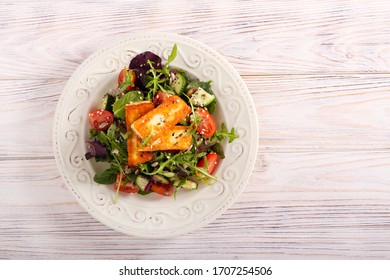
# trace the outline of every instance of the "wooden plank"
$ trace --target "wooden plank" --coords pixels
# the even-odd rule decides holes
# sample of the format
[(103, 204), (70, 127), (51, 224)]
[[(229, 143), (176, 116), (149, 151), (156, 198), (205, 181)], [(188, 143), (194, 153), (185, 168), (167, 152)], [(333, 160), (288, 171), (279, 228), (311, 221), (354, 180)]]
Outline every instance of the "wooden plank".
[(16, 158), (9, 160), (0, 160), (1, 177), (0, 180), (0, 202), (3, 212), (12, 215), (11, 209), (15, 207), (19, 207), (23, 209), (38, 207), (46, 207), (68, 205), (76, 205), (77, 203), (65, 186), (57, 169), (56, 163), (53, 157), (38, 159), (34, 157), (26, 158)]
[(12, 80), (1, 80), (0, 98), (2, 105), (0, 115), (2, 122), (1, 127), (5, 136), (0, 138), (0, 158), (25, 157), (39, 156), (42, 157), (53, 157), (52, 143), (53, 123), (55, 110), (60, 94), (66, 82), (59, 80), (31, 80), (22, 80), (18, 81)]
[(254, 76), (244, 78), (252, 94), (258, 115), (259, 128), (260, 150), (285, 151), (330, 150), (335, 151), (358, 150), (376, 150), (381, 149), (388, 150), (390, 146), (389, 140), (390, 126), (390, 80), (388, 75), (365, 75), (356, 74), (352, 75), (298, 75), (258, 77)]
[[(135, 34), (153, 31), (158, 32), (170, 32), (189, 36), (211, 46), (227, 58), (238, 70), (241, 74), (280, 74), (313, 73), (390, 72), (390, 55), (388, 38), (390, 37), (390, 4), (386, 1), (373, 1), (357, 4), (353, 1), (316, 1), (304, 4), (300, 1), (204, 1), (174, 1), (168, 7), (164, 1), (136, 1), (124, 6), (122, 1), (112, 1), (108, 7), (105, 1), (84, 2), (75, 0), (70, 6), (67, 1), (56, 1), (49, 4), (40, 1), (18, 2), (7, 0), (0, 8), (0, 25), (2, 29), (0, 44), (0, 65), (3, 78), (41, 79), (50, 78), (68, 78), (77, 66), (90, 54), (102, 47)], [(175, 13), (171, 12), (171, 5), (175, 6)]]
[[(277, 76), (243, 76), (254, 100), (258, 115), (259, 129), (260, 151), (335, 151), (358, 150), (389, 150), (390, 116), (390, 75), (378, 74), (356, 74), (354, 75), (299, 75)], [(52, 121), (59, 95), (65, 84), (64, 80), (25, 80), (21, 81), (3, 80), (0, 94), (3, 108), (0, 113), (3, 130), (8, 137), (0, 137), (0, 154), (2, 158), (33, 156), (47, 157), (52, 155)]]
[[(389, 189), (390, 179), (387, 175), (390, 162), (389, 153), (381, 151), (375, 152), (360, 152), (356, 151), (346, 152), (337, 151), (335, 152), (293, 152), (285, 153), (259, 152), (252, 177), (242, 197), (243, 207), (248, 208), (256, 207), (257, 203), (268, 202), (275, 206), (296, 206), (300, 205), (311, 206), (331, 206), (360, 205), (376, 203), (383, 205), (389, 205), (390, 193)], [(235, 205), (239, 207), (239, 203)]]
[[(338, 258), (351, 259), (388, 259), (390, 248), (389, 232), (380, 224), (390, 214), (388, 207), (378, 206), (363, 210), (356, 206), (346, 210), (341, 207), (332, 207), (311, 211), (307, 208), (292, 207), (288, 209), (275, 207), (270, 211), (259, 209), (252, 211), (230, 211), (223, 216), (218, 223), (190, 234), (166, 240), (148, 240), (126, 236), (117, 233), (95, 222), (89, 217), (79, 213), (64, 213), (48, 216), (44, 214), (26, 214), (28, 221), (15, 219), (7, 222), (7, 228), (2, 228), (0, 251), (1, 258), (14, 259), (153, 259), (286, 259), (295, 258), (304, 259), (321, 258), (334, 259)], [(309, 215), (317, 218), (308, 220)], [(0, 214), (2, 220), (8, 218)]]
[[(289, 153), (271, 152), (259, 152), (252, 176), (243, 195), (243, 207), (251, 208), (258, 207), (257, 203), (271, 203), (278, 206), (299, 206), (303, 205), (313, 206), (318, 205), (329, 206), (329, 201), (342, 205), (351, 204), (370, 204), (374, 200), (383, 203), (389, 203), (390, 195), (388, 188), (390, 181), (387, 173), (390, 163), (389, 152), (353, 151), (349, 152), (293, 152)], [(0, 205), (9, 207), (28, 206), (28, 202), (32, 200), (38, 205), (58, 204), (73, 202), (75, 200), (66, 192), (53, 158), (41, 159), (27, 159), (0, 160), (0, 185), (4, 187), (0, 188)], [(239, 200), (235, 207), (241, 208)]]
[(220, 258), (224, 259), (279, 258), (388, 258), (390, 253), (390, 238), (388, 234), (390, 222), (390, 192), (388, 188), (390, 181), (386, 171), (390, 169), (390, 156), (381, 152), (335, 152), (331, 153), (260, 153), (251, 180), (237, 201), (226, 213), (206, 227), (189, 234), (168, 240), (146, 240), (117, 233), (96, 221), (81, 209), (70, 194), (63, 188), (52, 159), (42, 160), (0, 161), (0, 229), (2, 233), (0, 240), (0, 257), (13, 259), (24, 258), (31, 259), (107, 258), (130, 259), (205, 259)]

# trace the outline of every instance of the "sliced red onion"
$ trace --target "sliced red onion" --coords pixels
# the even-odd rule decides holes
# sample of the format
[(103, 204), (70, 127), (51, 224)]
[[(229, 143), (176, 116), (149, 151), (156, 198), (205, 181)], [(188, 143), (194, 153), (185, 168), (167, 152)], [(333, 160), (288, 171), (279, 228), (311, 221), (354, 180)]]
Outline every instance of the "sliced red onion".
[(144, 190), (145, 192), (149, 192), (151, 190), (152, 184), (152, 178), (151, 178), (146, 186)]

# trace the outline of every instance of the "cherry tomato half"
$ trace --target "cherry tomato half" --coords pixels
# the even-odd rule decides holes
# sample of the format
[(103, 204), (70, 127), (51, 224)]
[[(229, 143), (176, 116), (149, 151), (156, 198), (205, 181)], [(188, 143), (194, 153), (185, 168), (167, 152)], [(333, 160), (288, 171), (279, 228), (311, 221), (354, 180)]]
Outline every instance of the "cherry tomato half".
[[(134, 183), (130, 182), (125, 183), (125, 178), (123, 175), (122, 178), (121, 184), (119, 190), (119, 191), (129, 193), (136, 193), (140, 190), (139, 189)], [(114, 189), (117, 191), (120, 178), (120, 174), (118, 172), (116, 179), (116, 181), (114, 185)]]
[(216, 131), (216, 124), (214, 119), (212, 115), (206, 110), (202, 108), (200, 108), (195, 111), (196, 116), (201, 120), (199, 121), (197, 128), (197, 132), (203, 136), (207, 138), (213, 136)]
[(152, 191), (158, 194), (165, 196), (171, 196), (173, 193), (173, 185), (171, 184), (153, 183), (151, 187)]
[[(213, 174), (218, 163), (219, 159), (217, 154), (213, 153), (210, 153), (206, 155), (207, 163), (207, 174), (208, 172), (211, 176)], [(198, 163), (197, 166), (202, 168), (205, 167), (205, 161), (203, 157)]]
[(167, 93), (163, 92), (157, 92), (154, 97), (153, 99), (153, 103), (155, 106), (156, 107), (165, 102), (171, 95)]
[(92, 129), (102, 131), (107, 130), (111, 125), (114, 121), (114, 117), (112, 113), (106, 110), (93, 110), (88, 114), (89, 119)]
[[(131, 81), (133, 85), (129, 85), (126, 90), (129, 91), (133, 89), (134, 88), (134, 84), (136, 79), (136, 73), (132, 70), (130, 70), (126, 69), (126, 76), (132, 75), (131, 76)], [(125, 74), (125, 69), (126, 68), (122, 69), (118, 76), (118, 87), (120, 87), (122, 83), (126, 81)]]

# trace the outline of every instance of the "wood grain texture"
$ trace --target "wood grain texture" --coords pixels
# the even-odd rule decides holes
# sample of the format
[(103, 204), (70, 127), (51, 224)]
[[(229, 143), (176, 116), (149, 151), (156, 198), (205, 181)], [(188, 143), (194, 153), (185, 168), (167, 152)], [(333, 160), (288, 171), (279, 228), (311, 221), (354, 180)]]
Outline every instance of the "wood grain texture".
[[(3, 135), (0, 139), (0, 259), (305, 259), (390, 259), (390, 17), (390, 3), (386, 1), (359, 2), (353, 1), (178, 1), (83, 1), (6, 1), (0, 4), (0, 116)], [(132, 35), (149, 31), (178, 33), (199, 40), (221, 53), (241, 74), (251, 93), (257, 110), (259, 125), (259, 147), (255, 168), (248, 184), (236, 202), (218, 219), (202, 229), (173, 239), (163, 240), (147, 240), (120, 234), (99, 223), (85, 212), (65, 188), (55, 164), (52, 148), (52, 126), (56, 104), (68, 78), (83, 60), (99, 48)], [(172, 6), (178, 8), (172, 14)]]
[[(254, 172), (248, 185), (236, 203), (217, 220), (204, 228), (177, 238), (166, 240), (148, 240), (126, 236), (109, 229), (97, 222), (84, 211), (63, 187), (52, 159), (40, 160), (0, 161), (1, 178), (0, 201), (0, 227), (2, 234), (0, 241), (0, 255), (5, 258), (80, 258), (159, 259), (199, 259), (220, 258), (224, 259), (283, 258), (386, 258), (390, 250), (390, 237), (386, 227), (390, 225), (390, 191), (388, 187), (390, 180), (386, 173), (390, 166), (390, 155), (377, 152), (335, 152), (331, 153), (275, 153), (259, 154)], [(219, 236), (217, 241), (209, 236)]]
[[(10, 0), (7, 5), (0, 5), (0, 24), (2, 31), (0, 37), (0, 57), (1, 76), (8, 78), (20, 78), (28, 75), (32, 78), (68, 78), (77, 66), (89, 55), (98, 49), (115, 41), (123, 39), (134, 33), (157, 32), (163, 31), (186, 35), (205, 43), (221, 53), (243, 74), (323, 73), (390, 72), (390, 48), (389, 44), (390, 32), (390, 5), (385, 1), (372, 1), (368, 4), (358, 4), (354, 1), (312, 1), (304, 3), (300, 1), (240, 1), (236, 0), (220, 1), (175, 1), (161, 1), (132, 1), (127, 5), (122, 1), (110, 1), (109, 5), (104, 1), (95, 1), (88, 3), (73, 1), (72, 5), (65, 1), (15, 3)], [(171, 11), (171, 7), (176, 7), (174, 16)]]

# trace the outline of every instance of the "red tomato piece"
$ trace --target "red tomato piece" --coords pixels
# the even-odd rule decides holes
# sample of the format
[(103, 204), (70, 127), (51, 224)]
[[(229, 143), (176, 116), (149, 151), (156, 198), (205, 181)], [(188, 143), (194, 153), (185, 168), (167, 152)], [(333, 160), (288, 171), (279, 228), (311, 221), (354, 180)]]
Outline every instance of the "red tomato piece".
[[(125, 183), (126, 176), (122, 176), (122, 179), (121, 184), (119, 188), (119, 191), (129, 193), (136, 193), (140, 190), (139, 189), (133, 182), (129, 182)], [(114, 185), (114, 189), (117, 190), (120, 178), (120, 173), (118, 173), (116, 179), (116, 181)]]
[(153, 192), (157, 193), (164, 196), (171, 196), (173, 193), (173, 185), (171, 184), (153, 183), (152, 184), (151, 188)]
[(153, 103), (155, 106), (156, 107), (165, 102), (171, 95), (167, 93), (163, 92), (157, 92), (154, 97), (153, 99)]
[(204, 137), (209, 138), (209, 137), (213, 136), (216, 131), (216, 124), (214, 119), (212, 115), (206, 110), (202, 108), (200, 108), (195, 111), (196, 116), (200, 119), (200, 120), (197, 127), (197, 132), (203, 136)]
[[(126, 76), (129, 77), (127, 76), (131, 75), (131, 81), (133, 85), (129, 85), (126, 90), (129, 91), (133, 89), (134, 88), (134, 84), (136, 79), (136, 74), (133, 70), (129, 70), (126, 68)], [(118, 76), (118, 87), (120, 87), (122, 83), (126, 81), (125, 72), (125, 68), (123, 69), (122, 69)]]
[(95, 130), (103, 131), (108, 129), (114, 121), (114, 117), (112, 113), (106, 110), (94, 110), (89, 113), (88, 117), (92, 128)]
[[(210, 153), (206, 155), (207, 163), (207, 174), (208, 172), (211, 176), (213, 174), (217, 165), (219, 161), (218, 155), (214, 153)], [(197, 166), (201, 168), (205, 167), (205, 161), (203, 157), (198, 163)]]

